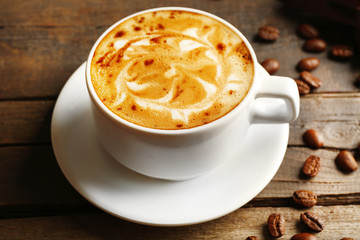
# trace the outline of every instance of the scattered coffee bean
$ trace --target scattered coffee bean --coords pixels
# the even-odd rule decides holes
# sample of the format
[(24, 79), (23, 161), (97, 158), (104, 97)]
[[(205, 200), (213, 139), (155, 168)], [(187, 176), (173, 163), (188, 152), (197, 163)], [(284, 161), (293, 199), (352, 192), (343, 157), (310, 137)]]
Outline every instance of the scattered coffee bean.
[(310, 191), (302, 190), (298, 190), (293, 193), (293, 200), (300, 206), (309, 208), (317, 204), (317, 195), (314, 193)]
[(318, 58), (314, 57), (308, 57), (310, 58), (305, 58), (300, 61), (297, 66), (298, 66), (298, 69), (302, 71), (304, 70), (309, 71), (313, 70), (319, 66), (320, 62)]
[(358, 167), (358, 163), (356, 161), (354, 157), (349, 151), (343, 150), (337, 155), (336, 160), (335, 159), (337, 165), (342, 171), (347, 173), (355, 171)]
[(322, 147), (324, 144), (322, 136), (315, 130), (313, 129), (308, 129), (303, 135), (303, 139), (307, 146), (308, 146), (314, 149), (318, 149)]
[(269, 74), (274, 74), (279, 69), (280, 65), (279, 61), (273, 58), (269, 58), (271, 59), (267, 59), (262, 62), (261, 63), (262, 66), (266, 69)]
[(303, 37), (308, 38), (308, 39), (315, 38), (319, 37), (319, 33), (317, 29), (311, 25), (309, 24), (307, 24), (303, 23), (305, 24), (300, 24), (297, 30), (298, 34)]
[(343, 59), (350, 58), (354, 55), (354, 51), (353, 48), (347, 45), (334, 45), (331, 49), (331, 55), (337, 58), (341, 58)]
[(310, 72), (306, 71), (302, 71), (300, 74), (301, 79), (303, 80), (312, 87), (316, 88), (320, 87), (322, 82), (321, 81), (320, 79), (312, 75)]
[(278, 39), (279, 37), (280, 32), (279, 29), (276, 28), (268, 25), (266, 25), (259, 28), (258, 33), (258, 37), (259, 35), (260, 39), (267, 41), (274, 41)]
[(310, 212), (305, 212), (300, 215), (300, 218), (303, 223), (312, 230), (317, 232), (321, 232), (324, 228), (324, 224), (321, 218), (314, 213)]
[(304, 165), (302, 169), (303, 174), (304, 174), (309, 177), (313, 177), (317, 175), (320, 169), (321, 164), (320, 162), (320, 158), (314, 155), (312, 155), (306, 159)]
[(319, 38), (308, 39), (304, 44), (304, 50), (311, 52), (322, 52), (326, 49), (327, 45), (325, 41)]
[(259, 240), (259, 238), (255, 236), (250, 236), (245, 239), (247, 240)]
[(309, 85), (303, 81), (302, 80), (298, 80), (296, 79), (295, 81), (297, 85), (299, 92), (299, 94), (304, 95), (310, 93), (310, 89), (311, 90)]
[(300, 233), (295, 235), (290, 239), (293, 240), (317, 240), (316, 236), (310, 233)]
[(282, 236), (285, 232), (285, 219), (281, 214), (273, 213), (268, 217), (268, 221), (267, 221), (269, 233), (272, 237), (276, 237), (277, 238)]
[(355, 240), (352, 238), (343, 238), (340, 240)]

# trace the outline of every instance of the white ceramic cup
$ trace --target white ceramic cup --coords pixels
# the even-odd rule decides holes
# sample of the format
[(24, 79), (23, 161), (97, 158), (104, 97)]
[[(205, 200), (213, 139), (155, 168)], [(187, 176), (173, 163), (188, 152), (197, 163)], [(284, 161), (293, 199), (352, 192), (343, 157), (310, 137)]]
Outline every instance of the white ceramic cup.
[[(151, 177), (170, 180), (186, 180), (204, 174), (229, 159), (239, 148), (251, 124), (258, 123), (288, 123), (294, 121), (299, 115), (299, 95), (296, 83), (291, 79), (286, 77), (270, 76), (258, 63), (253, 49), (247, 40), (234, 26), (222, 19), (209, 13), (194, 9), (178, 7), (166, 7), (146, 10), (129, 16), (114, 24), (101, 35), (92, 48), (86, 64), (86, 79), (88, 91), (91, 98), (94, 121), (98, 136), (105, 149), (120, 163), (134, 171)], [(151, 12), (161, 10), (176, 10), (193, 12), (208, 16), (226, 25), (241, 37), (249, 50), (254, 61), (254, 76), (251, 88), (246, 96), (239, 105), (227, 114), (219, 119), (207, 124), (189, 129), (173, 130), (163, 130), (148, 128), (131, 123), (121, 118), (109, 110), (98, 97), (92, 84), (90, 72), (90, 65), (95, 49), (104, 36), (108, 34), (115, 26), (128, 19), (146, 12)]]

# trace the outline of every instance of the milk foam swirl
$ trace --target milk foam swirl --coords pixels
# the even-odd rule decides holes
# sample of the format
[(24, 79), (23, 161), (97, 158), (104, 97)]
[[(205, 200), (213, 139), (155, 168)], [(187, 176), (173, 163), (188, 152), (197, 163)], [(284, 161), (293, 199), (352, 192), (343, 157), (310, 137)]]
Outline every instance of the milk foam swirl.
[[(107, 107), (120, 116), (137, 124), (157, 128), (156, 117), (159, 121), (172, 122), (173, 127), (161, 126), (159, 128), (177, 128), (190, 127), (212, 121), (232, 109), (244, 96), (250, 86), (253, 68), (242, 59), (252, 62), (248, 50), (244, 51), (239, 37), (224, 40), (220, 37), (229, 37), (221, 31), (224, 26), (216, 26), (220, 23), (213, 24), (206, 17), (205, 22), (212, 26), (204, 24), (204, 16), (200, 17), (200, 23), (196, 15), (195, 24), (186, 16), (187, 24), (180, 24), (184, 17), (173, 18), (167, 22), (162, 21), (164, 16), (160, 14), (162, 24), (150, 24), (155, 21), (160, 22), (153, 15), (150, 19), (146, 14), (120, 26), (119, 26), (108, 35), (96, 51), (92, 63), (92, 78), (97, 79), (92, 81), (98, 95)], [(134, 26), (134, 22), (140, 25), (133, 28), (140, 33), (133, 32), (129, 33), (129, 28)], [(222, 109), (225, 104), (230, 106)], [(201, 116), (200, 123), (196, 120)], [(245, 80), (243, 72), (247, 76)], [(145, 20), (149, 19), (150, 23)]]
[[(114, 104), (119, 105), (128, 98), (134, 99), (135, 103), (144, 108), (161, 111), (166, 111), (170, 112), (173, 119), (178, 119), (187, 123), (189, 115), (195, 112), (200, 112), (212, 105), (217, 91), (223, 87), (219, 78), (222, 72), (223, 59), (221, 59), (212, 45), (200, 39), (183, 34), (170, 33), (150, 34), (146, 36), (128, 41), (125, 45), (127, 47), (119, 48), (117, 55), (121, 51), (123, 55), (122, 62), (123, 66), (116, 79), (115, 84), (117, 91), (117, 96)], [(204, 67), (215, 69), (215, 79), (210, 76), (198, 76), (197, 72), (204, 71)], [(182, 98), (181, 94), (196, 95), (202, 92), (203, 98)], [(147, 66), (145, 72), (141, 72), (137, 65), (143, 64)], [(187, 89), (181, 86), (189, 81), (193, 87)]]

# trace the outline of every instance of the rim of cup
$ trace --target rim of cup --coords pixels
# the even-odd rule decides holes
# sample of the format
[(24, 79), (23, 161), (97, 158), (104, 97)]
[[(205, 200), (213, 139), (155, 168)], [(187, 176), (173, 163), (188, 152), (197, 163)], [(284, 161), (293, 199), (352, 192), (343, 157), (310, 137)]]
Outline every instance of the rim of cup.
[[(231, 24), (223, 19), (213, 14), (198, 9), (183, 7), (159, 7), (140, 11), (121, 19), (106, 29), (96, 41), (91, 50), (86, 63), (86, 83), (89, 94), (92, 101), (100, 112), (101, 112), (109, 119), (118, 124), (125, 126), (130, 129), (142, 132), (163, 135), (181, 135), (195, 133), (212, 129), (217, 126), (223, 125), (223, 124), (236, 117), (239, 111), (241, 111), (250, 100), (252, 95), (254, 94), (257, 87), (257, 83), (258, 65), (255, 53), (249, 42), (241, 32)], [(174, 10), (191, 12), (201, 14), (212, 18), (228, 27), (239, 36), (246, 45), (251, 55), (253, 62), (254, 73), (251, 85), (245, 96), (237, 106), (227, 113), (219, 118), (206, 124), (189, 128), (181, 129), (157, 129), (138, 125), (130, 122), (122, 118), (114, 113), (104, 105), (96, 93), (92, 84), (90, 71), (91, 63), (94, 53), (98, 45), (104, 37), (118, 25), (123, 22), (138, 15), (149, 12), (163, 11), (164, 10)]]

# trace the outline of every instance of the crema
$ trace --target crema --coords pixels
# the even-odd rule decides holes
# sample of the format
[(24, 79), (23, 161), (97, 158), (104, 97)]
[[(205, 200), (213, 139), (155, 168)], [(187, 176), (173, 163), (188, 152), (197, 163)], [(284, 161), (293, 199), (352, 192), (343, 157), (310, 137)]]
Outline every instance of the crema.
[(159, 129), (180, 129), (197, 127), (211, 122), (225, 115), (238, 105), (246, 95), (251, 85), (254, 73), (254, 64), (248, 49), (239, 35), (222, 23), (210, 17), (192, 12), (164, 10), (155, 12), (148, 12), (123, 21), (109, 32), (99, 43), (93, 55), (90, 70), (92, 83), (97, 95), (106, 107), (121, 118), (129, 122), (145, 127)]

